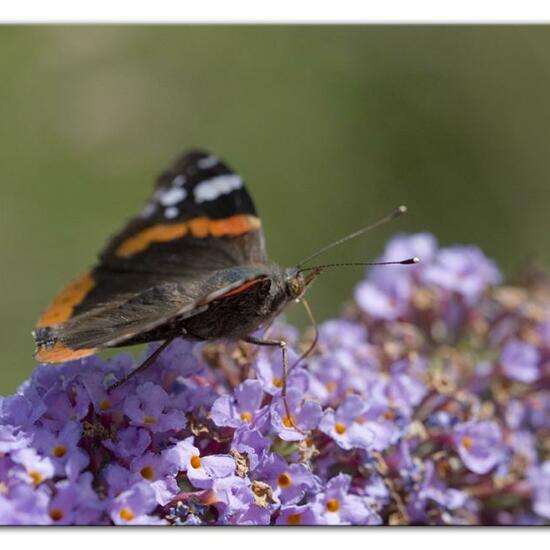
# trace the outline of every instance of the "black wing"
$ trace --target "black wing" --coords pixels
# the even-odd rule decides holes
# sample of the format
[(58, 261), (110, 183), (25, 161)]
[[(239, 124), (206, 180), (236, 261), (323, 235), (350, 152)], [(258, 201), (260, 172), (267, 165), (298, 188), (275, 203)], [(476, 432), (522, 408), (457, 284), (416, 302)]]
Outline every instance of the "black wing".
[(265, 243), (260, 220), (242, 178), (216, 156), (205, 152), (192, 151), (185, 154), (176, 160), (172, 167), (160, 176), (153, 195), (140, 214), (135, 217), (110, 241), (100, 257), (103, 266), (114, 269), (137, 272), (142, 271), (194, 276), (199, 272), (249, 264), (266, 263)]
[(182, 155), (171, 168), (160, 176), (152, 197), (143, 210), (112, 238), (100, 256), (99, 264), (91, 271), (67, 286), (56, 298), (39, 320), (35, 334), (38, 360), (49, 362), (59, 362), (92, 354), (99, 348), (123, 343), (139, 333), (150, 331), (170, 319), (196, 310), (209, 294), (219, 294), (239, 286), (245, 281), (237, 278), (222, 289), (212, 288), (208, 281), (215, 272), (241, 266), (252, 267), (241, 272), (256, 276), (266, 261), (264, 238), (260, 221), (242, 178), (211, 153), (194, 151)]

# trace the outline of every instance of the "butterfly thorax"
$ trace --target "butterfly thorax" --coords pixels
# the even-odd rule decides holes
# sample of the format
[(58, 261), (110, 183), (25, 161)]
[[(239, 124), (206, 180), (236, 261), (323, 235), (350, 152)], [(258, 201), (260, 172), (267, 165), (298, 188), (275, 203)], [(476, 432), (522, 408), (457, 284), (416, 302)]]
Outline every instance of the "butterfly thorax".
[[(217, 339), (237, 339), (246, 337), (262, 326), (268, 325), (292, 299), (287, 290), (285, 270), (275, 264), (271, 264), (258, 271), (255, 277), (250, 278), (237, 287), (210, 301), (204, 311), (198, 313), (181, 321), (181, 326), (188, 337), (206, 340)], [(242, 268), (243, 273), (248, 268)]]

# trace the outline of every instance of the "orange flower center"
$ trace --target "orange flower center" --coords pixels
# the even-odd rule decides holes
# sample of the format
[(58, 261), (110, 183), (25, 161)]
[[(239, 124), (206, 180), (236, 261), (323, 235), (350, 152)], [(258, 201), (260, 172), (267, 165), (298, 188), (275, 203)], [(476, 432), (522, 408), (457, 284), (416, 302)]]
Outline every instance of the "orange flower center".
[(283, 382), (282, 378), (276, 377), (274, 377), (272, 381), (273, 385), (277, 388), (281, 388), (283, 386)]
[(278, 480), (278, 484), (281, 488), (285, 489), (292, 485), (292, 478), (289, 473), (285, 472), (279, 476)]
[(56, 521), (60, 521), (64, 516), (63, 512), (58, 508), (54, 508), (50, 510), (49, 515), (52, 520)]
[(151, 424), (155, 424), (157, 423), (157, 419), (155, 417), (145, 416), (143, 420), (146, 423)]
[(300, 525), (301, 521), (301, 516), (300, 512), (295, 514), (290, 514), (287, 518), (287, 524), (290, 525)]
[(395, 419), (395, 411), (392, 409), (387, 409), (383, 416), (385, 420), (386, 420), (390, 421)]
[(245, 411), (240, 414), (240, 418), (244, 421), (248, 423), (252, 422), (253, 416), (249, 411)]
[(340, 422), (336, 422), (335, 425), (335, 430), (337, 434), (341, 435), (345, 433), (346, 431), (346, 427), (344, 424)]
[(142, 477), (148, 480), (152, 480), (154, 477), (154, 471), (152, 467), (153, 466), (147, 465), (140, 470), (140, 473)]
[(40, 484), (43, 480), (44, 479), (42, 475), (38, 472), (34, 470), (30, 470), (29, 469), (28, 474), (31, 478), (34, 485), (36, 485)]
[(99, 406), (100, 410), (106, 410), (112, 407), (112, 403), (109, 400), (105, 399), (99, 403)]
[(132, 510), (128, 507), (125, 507), (120, 510), (119, 514), (120, 518), (124, 520), (125, 521), (131, 521), (135, 516)]
[(326, 388), (329, 392), (333, 392), (337, 388), (337, 384), (333, 381), (329, 381), (331, 382), (326, 383)]
[(68, 451), (67, 447), (63, 445), (58, 445), (53, 448), (53, 455), (57, 458), (62, 458)]
[(340, 508), (340, 503), (338, 499), (331, 499), (326, 502), (326, 509), (330, 512), (337, 512)]
[(289, 428), (293, 428), (295, 427), (295, 423), (294, 418), (291, 417), (287, 415), (287, 416), (284, 417), (282, 422), (285, 427)]
[(462, 444), (465, 449), (469, 449), (473, 446), (473, 442), (472, 438), (468, 436), (464, 436), (462, 439)]
[(190, 461), (192, 467), (196, 469), (200, 468), (201, 466), (201, 461), (200, 456), (196, 455), (193, 455)]

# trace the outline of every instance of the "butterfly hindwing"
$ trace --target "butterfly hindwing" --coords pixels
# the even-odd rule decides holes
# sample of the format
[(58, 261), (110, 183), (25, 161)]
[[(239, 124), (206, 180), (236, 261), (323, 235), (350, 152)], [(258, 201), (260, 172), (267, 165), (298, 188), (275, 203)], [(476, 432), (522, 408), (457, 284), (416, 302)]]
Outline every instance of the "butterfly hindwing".
[(99, 348), (113, 346), (132, 338), (136, 333), (150, 330), (164, 323), (171, 317), (195, 308), (195, 301), (182, 286), (175, 283), (166, 282), (157, 284), (138, 293), (113, 294), (111, 301), (96, 301), (78, 314), (79, 306), (74, 309), (75, 313), (67, 318), (63, 323), (55, 325), (45, 325), (40, 322), (35, 332), (37, 347), (37, 359), (46, 362), (58, 362), (94, 354)]
[[(248, 294), (260, 283), (269, 285), (269, 271), (263, 267), (245, 267), (215, 271), (209, 278), (183, 282), (174, 280), (150, 285), (140, 292), (112, 293), (112, 299), (107, 302), (109, 284), (96, 286), (96, 295), (91, 293), (92, 301), (86, 298), (84, 302), (85, 308), (78, 304), (74, 308), (74, 313), (60, 324), (52, 325), (46, 324), (48, 312), (41, 318), (34, 333), (37, 346), (37, 359), (44, 362), (62, 362), (91, 355), (101, 348), (135, 344), (165, 339), (185, 334), (182, 330), (182, 322), (186, 319), (202, 314), (214, 304), (239, 298), (246, 304)], [(96, 269), (92, 274), (99, 278), (105, 274)], [(189, 336), (201, 339), (204, 335), (198, 332)], [(218, 325), (221, 320), (215, 315), (211, 322)], [(103, 299), (98, 295), (105, 292)]]

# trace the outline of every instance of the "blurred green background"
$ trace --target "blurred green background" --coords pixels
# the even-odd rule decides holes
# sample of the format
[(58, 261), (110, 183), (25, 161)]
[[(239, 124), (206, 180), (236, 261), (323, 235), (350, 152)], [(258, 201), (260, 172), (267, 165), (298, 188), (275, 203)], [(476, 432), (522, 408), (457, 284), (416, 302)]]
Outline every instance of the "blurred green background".
[[(550, 31), (549, 27), (303, 26), (92, 26), (6, 27), (0, 27), (0, 252), (1, 258), (0, 393), (10, 393), (33, 369), (31, 330), (37, 317), (60, 287), (91, 264), (107, 237), (144, 204), (156, 175), (184, 148), (196, 145), (214, 150), (245, 176), (263, 218), (271, 258), (290, 265), (326, 242), (371, 221), (404, 202), (411, 215), (327, 255), (324, 260), (370, 259), (379, 254), (388, 235), (400, 231), (432, 230), (443, 244), (476, 242), (510, 274), (531, 255), (550, 263), (548, 205), (550, 198)], [(320, 320), (336, 314), (362, 272), (344, 269), (325, 275), (311, 291), (310, 301)], [(302, 311), (289, 314), (292, 321), (304, 323)]]

